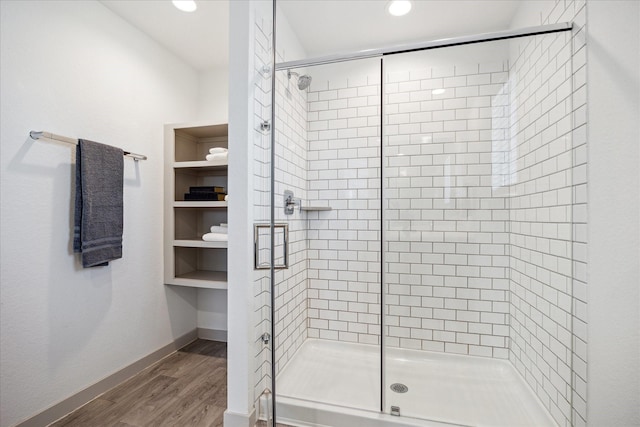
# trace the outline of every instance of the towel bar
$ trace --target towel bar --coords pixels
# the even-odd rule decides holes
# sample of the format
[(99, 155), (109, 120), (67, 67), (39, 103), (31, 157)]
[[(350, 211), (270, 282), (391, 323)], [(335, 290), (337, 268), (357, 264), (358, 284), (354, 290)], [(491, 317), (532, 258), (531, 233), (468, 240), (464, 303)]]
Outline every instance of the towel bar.
[[(36, 140), (44, 138), (58, 141), (70, 144), (77, 145), (78, 140), (44, 131), (30, 131), (29, 134), (30, 138)], [(136, 161), (143, 160), (147, 160), (147, 156), (126, 151), (124, 151), (124, 156), (133, 158)]]

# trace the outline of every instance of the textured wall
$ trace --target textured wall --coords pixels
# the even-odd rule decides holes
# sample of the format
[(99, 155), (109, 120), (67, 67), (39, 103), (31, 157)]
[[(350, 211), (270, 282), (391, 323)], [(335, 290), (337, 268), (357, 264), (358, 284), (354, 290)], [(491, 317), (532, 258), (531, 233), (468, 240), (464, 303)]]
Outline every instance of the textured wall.
[[(640, 54), (640, 3), (633, 1), (590, 1), (586, 4), (588, 19), (587, 67), (588, 72), (589, 200), (588, 266), (589, 270), (588, 319), (588, 424), (593, 426), (606, 425), (640, 425), (640, 262), (640, 168)], [(576, 347), (576, 357), (584, 357), (585, 347)], [(580, 383), (582, 387), (577, 390), (583, 399), (587, 384)], [(580, 414), (584, 416), (584, 401), (580, 400)]]
[[(163, 123), (192, 121), (196, 116), (198, 74), (97, 2), (1, 1), (1, 115), (1, 251), (2, 298), (1, 319), (1, 426), (8, 426), (28, 418), (175, 340), (196, 326), (195, 297), (193, 290), (164, 287), (162, 283), (162, 217)], [(125, 158), (124, 195), (124, 239), (123, 258), (101, 268), (81, 269), (71, 251), (74, 151), (68, 145), (27, 140), (28, 130), (46, 130), (66, 136), (88, 138), (147, 155), (149, 160), (137, 163)]]

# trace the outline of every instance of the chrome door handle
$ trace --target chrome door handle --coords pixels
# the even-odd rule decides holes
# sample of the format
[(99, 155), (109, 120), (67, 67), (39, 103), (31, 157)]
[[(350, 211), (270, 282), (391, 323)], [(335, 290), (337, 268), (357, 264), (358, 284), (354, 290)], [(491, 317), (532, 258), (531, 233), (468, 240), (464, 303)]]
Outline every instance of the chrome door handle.
[[(260, 256), (260, 252), (263, 248), (260, 247), (260, 231), (266, 229), (270, 229), (272, 224), (254, 224), (254, 269), (259, 270), (268, 269), (272, 268), (269, 261), (261, 261)], [(289, 245), (288, 224), (279, 223), (281, 224), (274, 224), (274, 235), (280, 228), (283, 233), (283, 263), (274, 265), (274, 269), (288, 269), (289, 265)], [(275, 245), (273, 245), (274, 249), (275, 251)]]

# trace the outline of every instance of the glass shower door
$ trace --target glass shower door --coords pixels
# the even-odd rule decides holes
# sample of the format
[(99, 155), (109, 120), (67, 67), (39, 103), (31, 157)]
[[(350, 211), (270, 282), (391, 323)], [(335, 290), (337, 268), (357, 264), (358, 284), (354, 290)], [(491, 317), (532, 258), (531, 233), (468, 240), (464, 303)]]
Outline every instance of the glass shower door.
[(362, 60), (344, 64), (325, 65), (276, 72), (274, 189), (275, 193), (275, 223), (289, 225), (289, 268), (276, 271), (274, 291), (276, 396), (278, 420), (291, 419), (294, 407), (304, 406), (308, 415), (316, 422), (311, 405), (319, 403), (376, 412), (380, 410), (380, 297), (380, 114), (381, 102), (379, 60)]
[(388, 415), (470, 425), (570, 425), (572, 333), (572, 212), (571, 33), (557, 33), (393, 55), (372, 59), (276, 71), (273, 180), (274, 210), (272, 223), (288, 225), (289, 268), (275, 271), (272, 288), (273, 296), (275, 391), (278, 420), (320, 425), (324, 412), (359, 408), (383, 423), (399, 420)]
[(383, 198), (384, 356), (384, 413), (468, 425), (552, 425), (570, 418), (571, 372), (571, 167), (571, 34), (561, 33), (393, 55), (384, 58)]

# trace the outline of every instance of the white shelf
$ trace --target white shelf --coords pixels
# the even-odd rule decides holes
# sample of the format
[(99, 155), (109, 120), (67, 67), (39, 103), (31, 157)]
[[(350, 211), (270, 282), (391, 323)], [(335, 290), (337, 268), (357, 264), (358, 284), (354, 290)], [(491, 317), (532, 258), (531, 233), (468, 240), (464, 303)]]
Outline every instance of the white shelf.
[(223, 162), (201, 161), (191, 161), (175, 162), (173, 165), (174, 168), (179, 169), (187, 169), (210, 170), (223, 170), (228, 168), (228, 161), (226, 160)]
[(164, 166), (165, 190), (164, 218), (165, 222), (164, 245), (165, 258), (164, 275), (164, 283), (168, 285), (212, 289), (227, 289), (227, 255), (228, 241), (205, 241), (201, 239), (202, 233), (212, 225), (228, 221), (227, 201), (213, 201), (183, 200), (183, 195), (189, 192), (191, 187), (198, 186), (226, 188), (228, 183), (228, 160), (218, 161), (208, 161), (204, 159), (212, 147), (228, 147), (228, 127), (227, 123), (213, 124), (200, 123), (191, 125), (165, 125), (165, 162)]
[(173, 207), (178, 208), (228, 208), (228, 202), (224, 201), (173, 201)]
[(184, 247), (207, 248), (228, 248), (228, 241), (209, 241), (186, 239), (179, 239), (181, 240), (176, 239), (173, 243), (173, 247)]
[(171, 285), (193, 287), (212, 289), (227, 289), (227, 272), (200, 270), (193, 271), (168, 280), (166, 284)]

